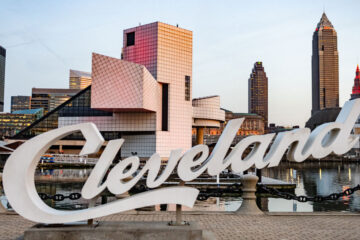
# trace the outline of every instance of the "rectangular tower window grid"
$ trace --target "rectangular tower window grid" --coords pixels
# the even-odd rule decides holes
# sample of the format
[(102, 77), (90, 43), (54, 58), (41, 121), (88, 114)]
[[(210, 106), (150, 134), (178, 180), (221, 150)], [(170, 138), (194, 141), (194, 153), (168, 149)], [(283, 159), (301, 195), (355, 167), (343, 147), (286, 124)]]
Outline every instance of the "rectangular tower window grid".
[(185, 99), (186, 101), (190, 101), (190, 76), (185, 76)]
[(249, 113), (254, 113), (259, 115), (263, 117), (264, 119), (265, 128), (267, 129), (268, 121), (268, 79), (265, 72), (261, 62), (256, 62), (253, 69), (248, 81), (248, 107)]
[(163, 84), (162, 87), (162, 131), (168, 131), (168, 84)]
[(319, 22), (313, 35), (312, 60), (312, 114), (313, 114), (320, 110), (327, 108), (335, 108), (339, 107), (339, 74), (338, 70), (339, 66), (338, 60), (337, 39), (337, 34), (332, 24), (324, 12)]

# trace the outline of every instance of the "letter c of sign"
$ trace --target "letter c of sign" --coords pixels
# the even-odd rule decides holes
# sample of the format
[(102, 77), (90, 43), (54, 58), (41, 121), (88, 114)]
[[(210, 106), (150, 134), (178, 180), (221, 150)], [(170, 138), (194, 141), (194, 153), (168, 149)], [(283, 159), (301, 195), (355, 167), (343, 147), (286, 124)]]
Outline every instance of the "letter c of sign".
[(86, 141), (80, 155), (90, 154), (98, 152), (104, 141), (99, 131), (93, 123), (83, 123), (52, 130), (35, 137), (29, 140), (16, 149), (7, 160), (3, 172), (3, 187), (8, 200), (14, 210), (22, 216), (32, 221), (44, 223), (63, 223), (86, 220), (91, 218), (95, 218), (142, 207), (160, 204), (166, 204), (168, 203), (186, 205), (184, 206), (192, 207), (199, 192), (197, 189), (186, 187), (170, 187), (153, 190), (138, 194), (132, 196), (124, 199), (114, 201), (107, 204), (85, 209), (72, 211), (64, 211), (53, 209), (43, 202), (36, 191), (34, 177), (37, 164), (40, 158), (53, 143), (75, 132), (81, 131)]

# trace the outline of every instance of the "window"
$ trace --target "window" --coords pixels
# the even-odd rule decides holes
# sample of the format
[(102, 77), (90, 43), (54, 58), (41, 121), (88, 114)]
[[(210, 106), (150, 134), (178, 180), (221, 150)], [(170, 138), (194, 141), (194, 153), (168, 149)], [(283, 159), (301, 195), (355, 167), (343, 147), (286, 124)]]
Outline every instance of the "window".
[(190, 76), (185, 76), (185, 99), (186, 101), (190, 101)]
[(135, 43), (135, 32), (131, 32), (126, 34), (127, 39), (126, 46), (133, 46)]
[(162, 87), (162, 131), (168, 131), (168, 84), (163, 84)]
[(324, 45), (322, 45), (322, 51), (324, 51)]
[[(112, 116), (112, 112), (107, 112), (91, 108), (91, 86), (89, 86), (82, 90), (77, 94), (48, 113), (41, 118), (32, 123), (30, 126), (22, 130), (11, 138), (18, 139), (28, 139), (44, 132), (49, 131), (53, 129), (58, 128), (58, 121), (59, 117), (77, 117), (90, 116), (88, 117), (97, 116)], [(80, 133), (74, 133), (71, 135), (65, 138), (70, 139), (74, 139), (79, 140), (84, 139)], [(71, 118), (67, 118), (67, 121), (71, 121)], [(104, 136), (107, 141), (108, 139)]]

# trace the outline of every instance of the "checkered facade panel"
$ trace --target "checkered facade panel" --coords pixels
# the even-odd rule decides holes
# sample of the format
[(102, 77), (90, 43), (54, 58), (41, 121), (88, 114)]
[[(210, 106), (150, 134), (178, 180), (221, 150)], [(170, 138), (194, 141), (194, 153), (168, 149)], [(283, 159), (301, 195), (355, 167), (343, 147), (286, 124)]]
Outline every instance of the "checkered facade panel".
[[(123, 47), (122, 52), (124, 60), (140, 64), (146, 67), (155, 79), (157, 79), (157, 69), (158, 53), (157, 55), (158, 47), (158, 23), (156, 22), (128, 29), (124, 30), (123, 41)], [(134, 44), (129, 46), (128, 39), (128, 34), (134, 34)]]
[(92, 65), (92, 84), (91, 107), (96, 109), (109, 110), (116, 112), (131, 111), (151, 111), (156, 112), (158, 107), (158, 96), (157, 96), (159, 85), (144, 66), (114, 58), (109, 57), (98, 54), (93, 54)]
[(156, 131), (156, 114), (151, 112), (125, 112), (123, 113), (113, 113), (113, 116), (88, 116), (64, 117), (59, 117), (58, 123), (60, 127), (82, 123), (91, 122), (95, 124), (100, 131), (118, 131), (125, 132), (148, 131)]

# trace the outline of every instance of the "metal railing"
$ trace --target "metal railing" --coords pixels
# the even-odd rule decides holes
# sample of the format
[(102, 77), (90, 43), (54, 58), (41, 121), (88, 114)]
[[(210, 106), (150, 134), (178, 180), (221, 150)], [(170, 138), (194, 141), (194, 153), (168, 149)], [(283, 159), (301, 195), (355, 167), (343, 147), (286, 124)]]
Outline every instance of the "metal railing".
[(40, 163), (49, 163), (68, 164), (79, 164), (90, 165), (94, 165), (97, 163), (98, 159), (99, 158), (90, 158), (86, 156), (81, 156), (73, 154), (52, 154), (50, 155), (54, 158), (48, 159), (42, 159), (41, 158)]
[(360, 190), (360, 184), (358, 184), (358, 185), (352, 188), (347, 189), (342, 192), (337, 193), (333, 193), (325, 196), (317, 195), (313, 197), (306, 196), (302, 195), (303, 196), (297, 196), (297, 195), (285, 192), (282, 192), (274, 188), (263, 186), (265, 185), (259, 185), (259, 188), (265, 192), (275, 196), (289, 200), (295, 200), (301, 202), (306, 202), (310, 201), (315, 202), (321, 202), (331, 200), (337, 200), (341, 197), (353, 195), (352, 194), (357, 191)]

